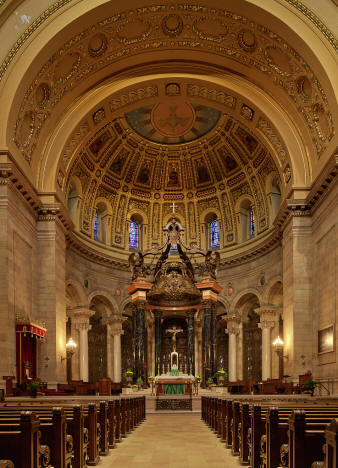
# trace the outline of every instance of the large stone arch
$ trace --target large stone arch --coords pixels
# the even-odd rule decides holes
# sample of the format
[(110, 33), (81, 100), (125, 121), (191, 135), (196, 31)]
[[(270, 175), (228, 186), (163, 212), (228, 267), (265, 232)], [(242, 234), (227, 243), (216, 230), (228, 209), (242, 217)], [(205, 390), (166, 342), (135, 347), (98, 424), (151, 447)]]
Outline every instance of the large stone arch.
[[(38, 164), (34, 163), (30, 169), (12, 143), (12, 130), (19, 103), (15, 101), (15, 95), (19, 99), (22, 95), (32, 68), (41, 65), (46, 57), (46, 52), (56, 31), (66, 39), (78, 31), (88, 23), (94, 9), (89, 5), (84, 14), (83, 5), (70, 5), (66, 15), (64, 10), (49, 23), (45, 24), (43, 30), (34, 26), (30, 31), (34, 31), (29, 42), (18, 41), (25, 49), (23, 53), (12, 62), (8, 59), (6, 65), (7, 72), (2, 82), (4, 99), (3, 106), (3, 118), (8, 121), (8, 127), (3, 129), (0, 134), (0, 146), (9, 147), (15, 158), (22, 166), (29, 177), (34, 181), (34, 173), (40, 165), (41, 175), (38, 185), (41, 190), (55, 190), (57, 174), (56, 167), (52, 167), (51, 177), (46, 180), (46, 175), (50, 168), (46, 163), (46, 159)], [(328, 91), (329, 96), (333, 97), (337, 91), (334, 87), (335, 69), (334, 57), (328, 43), (323, 44), (322, 38), (317, 30), (309, 26), (307, 19), (301, 18), (303, 21), (289, 9), (275, 2), (268, 6), (256, 7), (253, 1), (250, 6), (247, 2), (233, 2), (228, 6), (239, 12), (244, 11), (250, 16), (259, 13), (262, 23), (264, 19), (272, 28), (279, 28), (285, 36), (294, 39), (300, 50), (305, 50), (307, 59), (311, 61), (316, 72), (320, 73), (325, 87)], [(262, 91), (237, 76), (229, 76), (232, 86), (239, 86), (241, 94), (250, 100), (250, 96), (258, 104), (260, 109), (269, 110), (268, 114), (274, 123), (279, 123), (278, 127), (291, 155), (295, 185), (306, 185), (310, 183), (313, 177), (315, 169), (323, 166), (326, 158), (322, 158), (320, 163), (309, 158), (301, 136), (291, 120), (287, 118), (280, 119), (281, 115), (287, 114), (286, 109), (278, 106), (278, 98), (271, 100), (270, 95), (263, 96)], [(195, 57), (200, 62), (210, 63), (211, 56), (217, 66), (222, 62), (216, 54), (212, 55), (198, 52)], [(152, 51), (152, 60), (157, 55), (163, 60), (173, 59), (168, 53)], [(104, 12), (104, 5), (95, 8), (96, 18), (100, 18)], [(59, 143), (57, 131), (49, 137), (49, 146), (53, 146), (53, 142), (57, 139)], [(119, 62), (120, 69), (129, 66), (130, 59), (124, 59)], [(227, 57), (226, 62), (230, 62), (235, 72), (237, 65)], [(331, 34), (326, 34), (333, 46), (335, 44)], [(118, 1), (114, 6), (118, 10), (123, 7)], [(226, 79), (217, 77), (226, 87)], [(305, 8), (305, 13), (311, 21), (310, 12)], [(311, 43), (311, 50), (307, 47), (306, 43)], [(179, 58), (185, 54), (175, 53)], [(88, 102), (88, 95), (84, 95), (84, 99)], [(136, 63), (138, 59), (134, 57), (132, 62)], [(334, 148), (334, 141), (328, 146)], [(15, 64), (15, 74), (12, 73), (13, 68)], [(54, 120), (52, 127), (57, 126)], [(147, 54), (141, 56), (147, 59)], [(94, 90), (94, 95), (99, 90)], [(285, 123), (287, 128), (282, 128)]]
[(246, 289), (239, 291), (234, 297), (231, 303), (230, 308), (229, 315), (239, 315), (238, 311), (238, 307), (242, 305), (246, 298), (250, 297), (251, 296), (256, 296), (259, 303), (261, 304), (262, 302), (262, 298), (261, 294), (259, 290), (255, 288), (246, 288)]

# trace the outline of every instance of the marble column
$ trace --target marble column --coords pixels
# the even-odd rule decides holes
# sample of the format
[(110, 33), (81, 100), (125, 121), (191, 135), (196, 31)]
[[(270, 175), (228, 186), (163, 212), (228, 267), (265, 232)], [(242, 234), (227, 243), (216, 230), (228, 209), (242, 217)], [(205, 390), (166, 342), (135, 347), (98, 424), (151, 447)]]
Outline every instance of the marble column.
[(239, 334), (240, 318), (237, 316), (230, 316), (227, 322), (227, 332), (229, 335), (229, 374), (228, 376), (229, 382), (233, 382), (237, 381), (237, 337)]
[(145, 324), (145, 302), (141, 301), (136, 301), (133, 311), (133, 322), (134, 344), (135, 374), (137, 378), (140, 377), (142, 378), (143, 382), (146, 382), (147, 373), (146, 352), (146, 333)]
[(92, 326), (86, 323), (82, 323), (78, 325), (79, 330), (80, 344), (80, 379), (84, 382), (88, 382), (89, 378), (88, 359), (88, 332)]
[[(121, 343), (121, 336), (124, 332), (122, 328), (123, 318), (121, 315), (116, 314), (111, 316), (107, 319), (108, 331), (112, 339), (112, 372), (110, 372), (113, 383), (120, 383), (122, 380), (121, 370), (122, 366)], [(111, 357), (109, 354), (107, 357), (107, 363), (111, 362)], [(108, 368), (111, 367), (108, 363)]]
[(210, 364), (210, 329), (211, 311), (209, 302), (204, 302), (204, 330), (203, 328), (204, 335), (204, 351), (203, 356), (204, 372), (202, 377), (203, 381), (203, 386), (205, 386), (208, 380), (211, 375)]
[(188, 374), (192, 374), (193, 375), (195, 374), (194, 349), (194, 317), (195, 311), (193, 310), (188, 312)]
[(216, 357), (216, 333), (215, 306), (213, 303), (211, 308), (210, 325), (210, 361), (211, 375), (213, 376), (216, 371), (215, 363)]
[(91, 310), (83, 308), (76, 308), (71, 310), (71, 319), (74, 326), (79, 332), (79, 344), (78, 348), (79, 364), (79, 371), (80, 379), (84, 382), (88, 382), (89, 378), (88, 357), (88, 332), (91, 328), (90, 322), (90, 318), (95, 312)]
[(136, 305), (137, 304), (133, 304), (132, 312), (133, 314), (133, 343), (134, 365), (134, 375), (138, 376), (139, 368), (139, 336), (138, 315), (138, 309)]
[(267, 379), (271, 379), (272, 365), (271, 367), (272, 355), (271, 330), (277, 324), (279, 317), (279, 309), (273, 306), (268, 305), (255, 309), (255, 312), (260, 315), (260, 322), (258, 326), (262, 331), (262, 381), (266, 381)]
[(159, 311), (155, 311), (155, 364), (155, 375), (160, 375), (161, 373), (161, 312)]
[(121, 337), (122, 331), (114, 331), (113, 338), (113, 382), (118, 383), (122, 382), (121, 367)]

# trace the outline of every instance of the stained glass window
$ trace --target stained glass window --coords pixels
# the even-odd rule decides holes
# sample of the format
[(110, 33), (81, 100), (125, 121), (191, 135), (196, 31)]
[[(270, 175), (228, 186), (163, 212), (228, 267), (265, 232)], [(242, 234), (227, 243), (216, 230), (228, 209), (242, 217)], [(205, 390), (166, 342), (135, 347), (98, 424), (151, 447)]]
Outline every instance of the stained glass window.
[(249, 210), (249, 220), (250, 224), (249, 229), (250, 237), (253, 237), (255, 234), (255, 228), (254, 215), (253, 210), (251, 207)]
[(132, 221), (130, 221), (129, 228), (129, 247), (132, 248), (138, 248), (139, 246), (139, 226), (136, 222)]
[(95, 213), (94, 224), (94, 238), (95, 240), (99, 240), (99, 212), (97, 209)]
[(213, 220), (210, 224), (209, 226), (210, 238), (210, 249), (220, 247), (220, 241), (219, 224), (217, 220)]

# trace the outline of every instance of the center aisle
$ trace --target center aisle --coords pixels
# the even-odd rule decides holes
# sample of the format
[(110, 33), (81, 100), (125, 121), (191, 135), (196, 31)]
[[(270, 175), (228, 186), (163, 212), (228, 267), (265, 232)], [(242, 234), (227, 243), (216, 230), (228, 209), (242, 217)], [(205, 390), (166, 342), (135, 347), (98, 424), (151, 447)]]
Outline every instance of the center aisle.
[(230, 452), (200, 419), (200, 414), (186, 414), (149, 414), (147, 418), (128, 438), (123, 440), (107, 457), (101, 457), (101, 461), (97, 467), (101, 468), (211, 468), (237, 468), (241, 466), (237, 457), (233, 457)]

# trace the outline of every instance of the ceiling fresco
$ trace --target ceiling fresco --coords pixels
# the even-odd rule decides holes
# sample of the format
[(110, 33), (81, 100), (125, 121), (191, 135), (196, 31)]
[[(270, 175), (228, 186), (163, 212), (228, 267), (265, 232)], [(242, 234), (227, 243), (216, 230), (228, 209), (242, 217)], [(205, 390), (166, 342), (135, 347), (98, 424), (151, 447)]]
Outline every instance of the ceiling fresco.
[(152, 106), (146, 106), (135, 109), (126, 113), (125, 117), (129, 125), (140, 135), (151, 141), (163, 144), (179, 144), (186, 143), (205, 135), (216, 125), (221, 114), (219, 110), (202, 105), (194, 105), (182, 100), (177, 100), (160, 102)]

